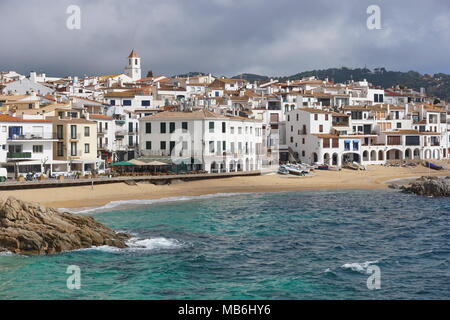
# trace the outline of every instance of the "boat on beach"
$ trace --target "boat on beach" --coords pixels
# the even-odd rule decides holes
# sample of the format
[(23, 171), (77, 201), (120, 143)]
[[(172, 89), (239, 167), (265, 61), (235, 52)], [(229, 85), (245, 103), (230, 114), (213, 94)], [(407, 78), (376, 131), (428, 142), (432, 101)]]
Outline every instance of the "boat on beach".
[(432, 163), (428, 161), (425, 161), (424, 166), (431, 169), (436, 170), (443, 170), (443, 167)]

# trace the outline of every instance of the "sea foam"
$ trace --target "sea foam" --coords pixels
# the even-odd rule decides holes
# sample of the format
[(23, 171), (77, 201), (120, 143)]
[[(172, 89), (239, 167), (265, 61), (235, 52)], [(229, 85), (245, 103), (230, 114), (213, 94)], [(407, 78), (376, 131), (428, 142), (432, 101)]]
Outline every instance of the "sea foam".
[(183, 201), (187, 201), (207, 199), (221, 197), (228, 197), (242, 195), (251, 194), (249, 193), (218, 193), (214, 194), (210, 194), (195, 196), (190, 196), (172, 197), (156, 199), (140, 200), (124, 200), (112, 201), (103, 206), (87, 208), (79, 210), (70, 209), (64, 208), (60, 208), (59, 210), (77, 214), (89, 214), (87, 213), (106, 211), (120, 207), (130, 206), (135, 206), (148, 205), (160, 203), (166, 203)]
[(376, 261), (368, 261), (361, 263), (348, 263), (341, 266), (342, 269), (350, 270), (361, 273), (366, 273), (368, 267), (371, 265), (378, 263), (377, 259)]
[(136, 252), (147, 251), (151, 251), (170, 250), (182, 248), (185, 244), (175, 239), (170, 239), (161, 237), (146, 239), (139, 238), (133, 237), (126, 242), (129, 248), (118, 248), (110, 246), (104, 246), (94, 247), (90, 249), (92, 249), (112, 253)]

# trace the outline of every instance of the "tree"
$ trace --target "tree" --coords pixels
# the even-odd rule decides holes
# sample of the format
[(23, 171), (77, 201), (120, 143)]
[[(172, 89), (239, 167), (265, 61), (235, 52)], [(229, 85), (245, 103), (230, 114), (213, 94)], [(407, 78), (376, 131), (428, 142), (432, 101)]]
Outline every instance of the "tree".
[(147, 74), (146, 78), (147, 77), (148, 78), (153, 77), (153, 73), (151, 69)]

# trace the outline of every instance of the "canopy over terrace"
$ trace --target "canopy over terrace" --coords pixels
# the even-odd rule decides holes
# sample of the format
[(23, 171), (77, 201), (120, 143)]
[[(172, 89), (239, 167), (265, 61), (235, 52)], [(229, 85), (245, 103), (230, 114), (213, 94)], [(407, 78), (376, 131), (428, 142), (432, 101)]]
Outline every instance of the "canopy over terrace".
[(159, 172), (174, 173), (192, 171), (201, 169), (201, 165), (198, 164), (199, 162), (192, 158), (180, 158), (162, 157), (160, 158), (143, 158), (135, 159), (128, 161), (124, 161), (111, 164), (111, 167), (116, 168), (116, 170), (123, 172), (128, 172), (139, 173), (150, 172), (154, 173)]

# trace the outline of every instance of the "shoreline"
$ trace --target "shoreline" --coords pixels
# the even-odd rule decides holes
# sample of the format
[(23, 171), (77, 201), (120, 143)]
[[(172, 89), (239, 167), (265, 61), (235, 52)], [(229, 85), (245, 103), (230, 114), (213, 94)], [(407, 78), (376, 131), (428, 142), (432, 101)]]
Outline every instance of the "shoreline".
[(0, 191), (0, 198), (12, 196), (22, 200), (37, 202), (46, 206), (68, 209), (88, 209), (102, 207), (114, 201), (124, 201), (159, 200), (171, 198), (192, 197), (221, 194), (269, 193), (276, 192), (328, 190), (385, 189), (389, 183), (397, 183), (401, 180), (430, 175), (437, 176), (443, 176), (450, 175), (449, 170), (437, 171), (431, 171), (424, 167), (403, 168), (397, 167), (370, 166), (367, 171), (354, 171), (345, 169), (341, 171), (316, 171), (314, 176), (306, 177), (284, 176), (273, 174), (245, 177), (233, 177), (174, 183), (170, 185), (155, 185), (147, 183), (139, 183), (135, 186), (131, 186), (124, 183), (117, 183), (104, 185), (88, 186), (63, 187), (59, 188), (48, 188), (14, 191)]

